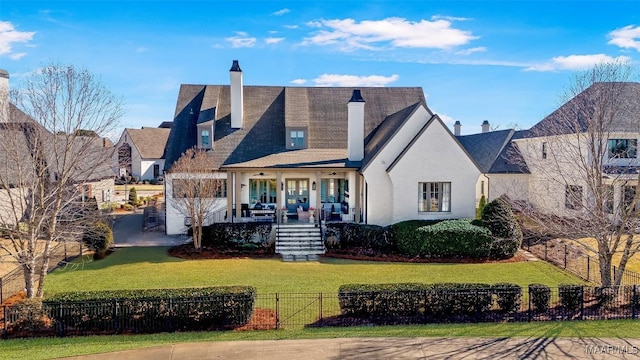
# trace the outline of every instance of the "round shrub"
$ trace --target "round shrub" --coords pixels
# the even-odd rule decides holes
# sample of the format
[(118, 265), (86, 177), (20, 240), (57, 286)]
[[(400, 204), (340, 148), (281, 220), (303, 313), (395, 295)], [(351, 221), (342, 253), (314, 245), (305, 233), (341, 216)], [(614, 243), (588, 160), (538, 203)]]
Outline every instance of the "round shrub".
[(419, 255), (427, 257), (450, 258), (484, 258), (489, 256), (492, 241), (491, 234), (486, 228), (473, 225), (467, 220), (446, 220), (430, 226), (421, 227), (416, 232), (416, 236), (421, 246), (419, 251)]
[(137, 205), (138, 199), (137, 195), (137, 191), (134, 186), (129, 190), (128, 203), (131, 205)]
[(113, 233), (111, 228), (105, 223), (101, 221), (97, 221), (86, 229), (83, 236), (83, 242), (94, 250), (94, 259), (101, 259), (105, 257), (107, 251), (113, 244)]
[(532, 310), (538, 313), (542, 313), (548, 311), (551, 294), (551, 290), (548, 286), (541, 284), (529, 284), (529, 294), (531, 306)]
[(507, 198), (502, 196), (487, 204), (483, 209), (481, 219), (485, 227), (490, 230), (493, 237), (493, 243), (491, 248), (490, 257), (496, 259), (504, 259), (513, 257), (517, 251), (521, 246), (523, 237), (521, 229), (512, 211)]
[(417, 228), (433, 225), (443, 220), (408, 220), (391, 225), (390, 228), (391, 243), (396, 244), (398, 251), (403, 254), (411, 256), (419, 256), (422, 246), (421, 239), (420, 241), (416, 235)]

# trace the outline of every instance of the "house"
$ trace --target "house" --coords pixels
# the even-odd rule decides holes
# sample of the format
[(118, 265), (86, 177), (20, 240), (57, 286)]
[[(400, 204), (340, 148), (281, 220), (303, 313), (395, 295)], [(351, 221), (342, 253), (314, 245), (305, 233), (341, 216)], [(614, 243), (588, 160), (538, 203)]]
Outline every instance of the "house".
[[(0, 225), (14, 225), (22, 220), (22, 216), (28, 216), (29, 210), (27, 205), (34, 182), (41, 179), (39, 171), (46, 171), (52, 182), (60, 181), (59, 174), (66, 174), (70, 177), (64, 180), (70, 185), (68, 204), (84, 202), (91, 198), (95, 198), (99, 207), (110, 201), (113, 191), (115, 174), (109, 164), (102, 160), (110, 158), (112, 149), (106, 139), (94, 136), (63, 136), (52, 133), (9, 101), (8, 93), (9, 87), (9, 75), (4, 69), (0, 71)], [(70, 157), (76, 161), (79, 154), (83, 154), (83, 162), (70, 161), (64, 156), (76, 152)], [(59, 151), (60, 149), (69, 149), (71, 152)]]
[(225, 187), (220, 193), (220, 206), (210, 221), (244, 221), (257, 209), (283, 209), (289, 216), (298, 217), (298, 210), (307, 211), (311, 208), (324, 219), (386, 225), (409, 219), (442, 219), (475, 217), (475, 187), (481, 172), (477, 164), (438, 116), (428, 108), (422, 87), (313, 87), (245, 86), (239, 62), (235, 60), (230, 68), (230, 85), (182, 85), (179, 92), (173, 123), (165, 151), (165, 192), (167, 207), (167, 234), (185, 233), (187, 220), (172, 204), (174, 181), (185, 175), (171, 172), (172, 164), (188, 149), (194, 147), (207, 150), (211, 160), (212, 176), (224, 180)]
[(113, 156), (114, 167), (118, 170), (118, 176), (128, 176), (137, 177), (141, 180), (147, 180), (158, 179), (162, 174), (164, 166), (164, 159), (163, 155), (172, 124), (169, 122), (163, 122), (158, 128), (144, 127), (140, 129), (135, 129), (125, 128), (115, 147), (117, 150)]
[[(478, 197), (485, 194), (489, 201), (504, 194), (544, 213), (569, 217), (585, 203), (594, 199), (587, 189), (594, 188), (586, 183), (592, 179), (600, 178), (608, 194), (607, 211), (612, 214), (622, 206), (634, 201), (640, 168), (637, 147), (640, 136), (640, 83), (595, 83), (558, 108), (528, 130), (503, 130), (463, 136), (459, 135), (459, 122), (456, 126), (457, 138), (479, 165), (483, 174), (478, 183)], [(586, 168), (593, 168), (598, 174), (588, 174)]]

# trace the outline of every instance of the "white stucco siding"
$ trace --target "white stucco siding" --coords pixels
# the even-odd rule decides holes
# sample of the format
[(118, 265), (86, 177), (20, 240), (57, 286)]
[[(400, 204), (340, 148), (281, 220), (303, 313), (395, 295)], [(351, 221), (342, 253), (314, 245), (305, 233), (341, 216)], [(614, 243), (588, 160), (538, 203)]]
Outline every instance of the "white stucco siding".
[[(370, 224), (386, 225), (412, 219), (434, 219), (467, 218), (475, 217), (476, 186), (480, 172), (473, 162), (454, 139), (441, 121), (434, 119), (409, 148), (407, 147), (424, 126), (429, 121), (428, 114), (424, 108), (420, 108), (405, 124), (365, 170), (364, 174), (368, 189), (367, 220)], [(450, 211), (442, 212), (419, 212), (419, 186), (420, 182), (451, 182), (451, 202)], [(387, 172), (388, 167), (407, 149), (392, 168)]]
[(29, 190), (14, 188), (12, 189), (0, 189), (0, 227), (4, 227), (13, 226), (22, 219), (26, 208), (26, 203), (24, 200)]
[(158, 165), (159, 169), (158, 175), (162, 175), (162, 170), (164, 167), (164, 159), (145, 159), (140, 162), (141, 169), (140, 176), (139, 174), (141, 180), (149, 180), (154, 179), (154, 165)]
[(109, 178), (96, 181), (90, 183), (92, 195), (96, 200), (98, 204), (99, 208), (101, 208), (110, 202), (114, 194), (114, 178)]
[[(192, 175), (178, 174), (166, 173), (164, 184), (165, 188), (165, 202), (166, 212), (165, 227), (167, 235), (175, 235), (187, 233), (188, 228), (185, 224), (186, 215), (181, 212), (176, 205), (172, 195), (173, 195), (173, 186), (172, 188), (173, 179), (185, 178), (187, 176), (194, 176)], [(225, 208), (228, 200), (226, 198), (217, 198), (214, 205), (215, 207), (214, 212)], [(204, 176), (220, 179), (226, 179), (226, 173), (216, 173), (212, 174), (201, 175)], [(203, 225), (209, 225), (207, 222)]]
[[(528, 200), (529, 186), (529, 174), (488, 174), (484, 176), (488, 179), (488, 196), (485, 194), (487, 201), (492, 201), (504, 194), (506, 194), (511, 200)], [(485, 179), (485, 177), (481, 175), (480, 179)]]

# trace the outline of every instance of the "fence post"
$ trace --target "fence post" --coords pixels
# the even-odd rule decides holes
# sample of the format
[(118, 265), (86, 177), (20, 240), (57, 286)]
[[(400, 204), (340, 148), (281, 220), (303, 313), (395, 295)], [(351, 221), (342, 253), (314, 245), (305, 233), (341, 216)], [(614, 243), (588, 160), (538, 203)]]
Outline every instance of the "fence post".
[(276, 329), (280, 329), (280, 310), (279, 297), (279, 293), (277, 293), (275, 294), (276, 298)]
[(319, 321), (321, 325), (323, 318), (323, 296), (321, 291), (319, 294)]
[(532, 320), (532, 297), (531, 286), (529, 286), (528, 289), (528, 307), (527, 312), (528, 318), (528, 322), (531, 322)]
[(565, 271), (567, 267), (567, 256), (568, 252), (567, 248), (567, 244), (565, 244), (564, 247), (564, 267)]
[(544, 258), (546, 262), (548, 260), (547, 253), (547, 245), (548, 241), (545, 241), (544, 244)]
[(5, 335), (8, 329), (8, 324), (7, 320), (8, 316), (8, 307), (7, 305), (3, 305), (3, 320), (4, 324), (3, 329), (4, 327), (4, 331)]
[(3, 279), (4, 278), (0, 277), (0, 304), (3, 303), (4, 303), (3, 285)]
[(114, 332), (117, 333), (118, 333), (118, 315), (119, 317), (118, 310), (118, 303), (116, 299), (114, 299), (113, 301), (113, 305), (114, 323)]
[(580, 301), (581, 299), (580, 305), (581, 303), (580, 312), (580, 320), (583, 320), (584, 316), (584, 286), (582, 286), (580, 288), (581, 292)]
[(587, 273), (586, 280), (589, 281), (590, 281), (590, 256), (587, 256)]
[(169, 319), (168, 330), (170, 333), (173, 332), (173, 319), (174, 315), (173, 312), (173, 302), (171, 296), (169, 299)]
[(632, 301), (632, 317), (633, 319), (637, 319), (638, 307), (638, 301), (640, 301), (640, 299), (638, 296), (638, 285), (634, 284), (632, 290), (633, 288)]

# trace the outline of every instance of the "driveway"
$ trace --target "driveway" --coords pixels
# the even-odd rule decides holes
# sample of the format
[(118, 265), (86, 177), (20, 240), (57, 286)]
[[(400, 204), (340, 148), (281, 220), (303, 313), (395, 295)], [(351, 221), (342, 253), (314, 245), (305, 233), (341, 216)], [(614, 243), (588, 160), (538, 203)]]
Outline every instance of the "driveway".
[(348, 338), (301, 340), (283, 340), (182, 343), (140, 349), (75, 357), (67, 359), (116, 360), (146, 360), (165, 359), (176, 360), (199, 359), (261, 359), (265, 360), (296, 359), (316, 360), (335, 359), (371, 360), (378, 359), (534, 359), (620, 359), (637, 358), (640, 353), (640, 339), (602, 339), (570, 338), (487, 338), (467, 337), (433, 338)]
[(136, 209), (134, 212), (125, 214), (116, 214), (113, 226), (114, 241), (115, 247), (148, 246), (173, 246), (186, 243), (189, 240), (183, 235), (165, 235), (164, 230), (152, 231), (143, 231), (144, 217), (142, 209)]

